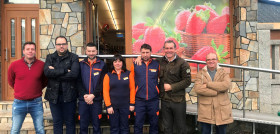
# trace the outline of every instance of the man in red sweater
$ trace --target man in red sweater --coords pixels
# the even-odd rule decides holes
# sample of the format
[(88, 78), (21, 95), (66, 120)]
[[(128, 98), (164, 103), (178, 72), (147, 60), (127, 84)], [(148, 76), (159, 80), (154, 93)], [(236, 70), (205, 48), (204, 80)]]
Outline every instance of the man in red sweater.
[(47, 84), (47, 80), (44, 74), (43, 67), (44, 69), (44, 62), (37, 60), (35, 56), (36, 52), (36, 44), (33, 42), (26, 42), (23, 47), (23, 53), (24, 57), (18, 60), (11, 63), (8, 70), (8, 82), (10, 86), (14, 89), (14, 99), (12, 113), (12, 124), (11, 133), (19, 133), (23, 122), (27, 114), (30, 113), (34, 123), (35, 129), (37, 134), (44, 134), (43, 113), (42, 94), (42, 90)]

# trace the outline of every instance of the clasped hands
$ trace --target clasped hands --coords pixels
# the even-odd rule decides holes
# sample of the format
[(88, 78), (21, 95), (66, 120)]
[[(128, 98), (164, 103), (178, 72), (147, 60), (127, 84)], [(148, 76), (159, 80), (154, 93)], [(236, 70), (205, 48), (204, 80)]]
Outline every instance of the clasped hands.
[[(109, 114), (114, 114), (114, 112), (113, 107), (111, 107), (107, 108), (108, 115)], [(132, 113), (133, 112), (135, 108), (135, 106), (130, 106), (129, 109)]]
[(95, 98), (94, 94), (85, 94), (84, 97), (85, 102), (90, 105), (93, 104), (93, 99)]

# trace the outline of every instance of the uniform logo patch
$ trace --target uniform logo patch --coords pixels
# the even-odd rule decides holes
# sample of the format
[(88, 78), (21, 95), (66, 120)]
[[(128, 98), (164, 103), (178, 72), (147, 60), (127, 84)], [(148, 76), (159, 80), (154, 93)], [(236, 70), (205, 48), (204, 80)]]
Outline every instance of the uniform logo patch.
[(99, 75), (99, 72), (95, 72), (94, 75), (94, 76)]
[(155, 69), (148, 69), (152, 72), (157, 72), (157, 70)]
[(129, 78), (128, 77), (124, 77), (123, 80), (128, 80)]

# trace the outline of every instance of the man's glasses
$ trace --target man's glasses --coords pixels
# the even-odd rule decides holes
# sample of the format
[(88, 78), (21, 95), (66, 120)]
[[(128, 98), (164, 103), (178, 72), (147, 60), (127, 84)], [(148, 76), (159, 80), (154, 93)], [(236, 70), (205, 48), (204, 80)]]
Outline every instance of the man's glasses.
[(66, 43), (63, 43), (59, 44), (55, 44), (58, 46), (65, 45), (69, 45)]
[(218, 59), (206, 59), (206, 62), (210, 61), (214, 61)]

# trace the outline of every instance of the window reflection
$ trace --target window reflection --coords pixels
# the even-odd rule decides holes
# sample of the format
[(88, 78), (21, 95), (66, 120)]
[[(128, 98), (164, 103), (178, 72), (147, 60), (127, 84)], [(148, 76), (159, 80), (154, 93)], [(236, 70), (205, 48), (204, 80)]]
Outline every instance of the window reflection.
[(32, 24), (31, 28), (32, 32), (31, 38), (32, 36), (32, 42), (34, 42), (35, 44), (36, 39), (36, 35), (35, 37), (36, 31), (35, 32), (36, 28), (35, 30), (36, 22), (36, 21), (37, 20), (33, 19), (32, 20), (31, 26)]
[(5, 0), (5, 4), (39, 4), (39, 0)]
[[(23, 50), (23, 46), (25, 42), (25, 19), (22, 19), (21, 22), (21, 40), (22, 48)], [(22, 51), (21, 50), (21, 52), (22, 52)], [(23, 54), (22, 53), (22, 55), (23, 55)]]
[(11, 19), (11, 57), (15, 57), (15, 20), (13, 19)]

